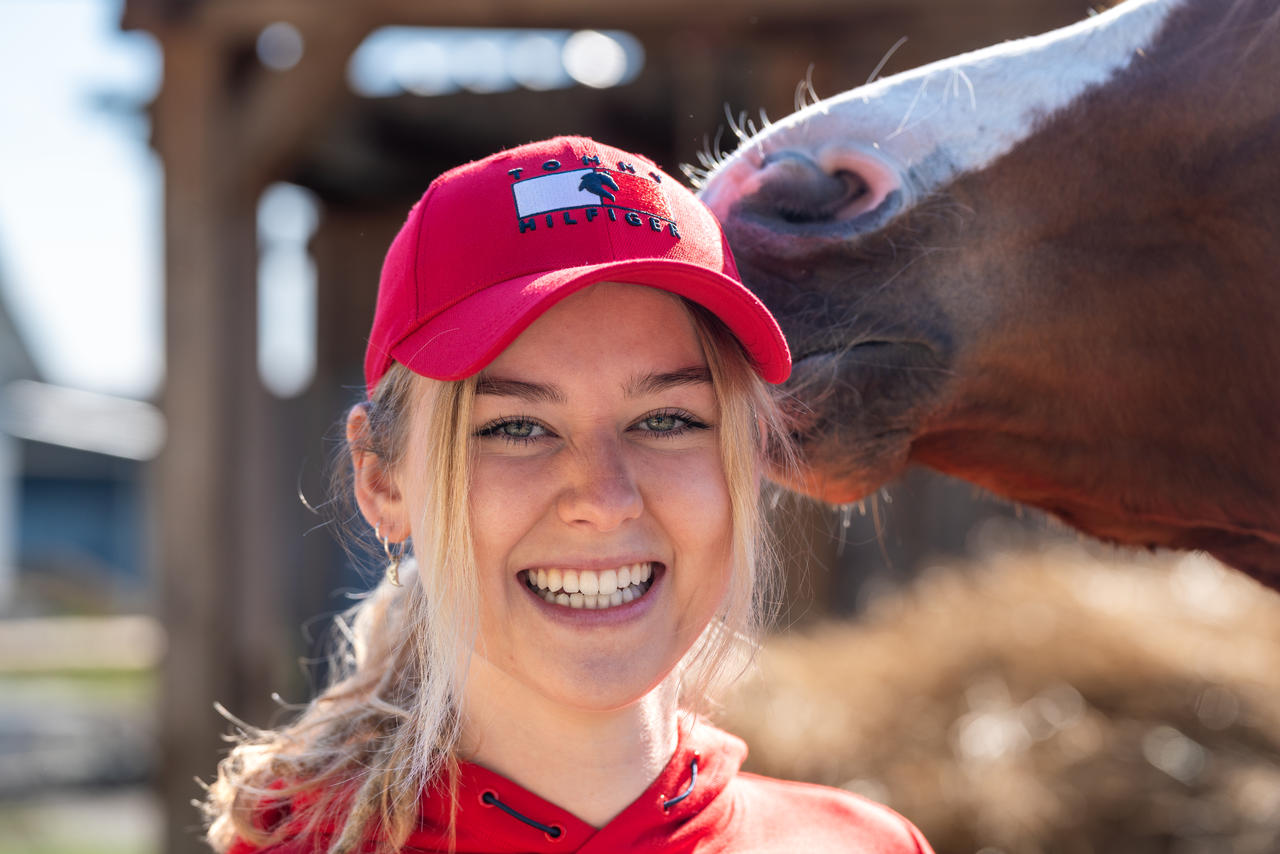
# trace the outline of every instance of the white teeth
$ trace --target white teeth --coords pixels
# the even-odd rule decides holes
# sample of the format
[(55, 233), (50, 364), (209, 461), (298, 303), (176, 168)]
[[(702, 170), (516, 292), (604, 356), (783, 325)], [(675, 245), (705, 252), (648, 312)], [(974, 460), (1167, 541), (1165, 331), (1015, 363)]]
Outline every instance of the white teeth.
[(617, 576), (616, 570), (610, 569), (600, 573), (598, 577), (598, 586), (599, 594), (603, 596), (609, 596), (618, 589)]
[(580, 609), (602, 609), (616, 607), (633, 601), (643, 595), (649, 588), (652, 575), (652, 564), (644, 562), (613, 569), (595, 571), (549, 568), (530, 569), (523, 574), (532, 591), (549, 603)]

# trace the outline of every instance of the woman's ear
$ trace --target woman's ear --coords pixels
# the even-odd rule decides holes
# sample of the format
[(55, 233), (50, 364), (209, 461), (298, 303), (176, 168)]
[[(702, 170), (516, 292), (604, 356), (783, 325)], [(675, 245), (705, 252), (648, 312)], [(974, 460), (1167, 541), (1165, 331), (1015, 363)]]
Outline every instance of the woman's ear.
[(411, 536), (405, 504), (392, 472), (382, 457), (372, 451), (370, 428), (367, 405), (362, 403), (352, 409), (347, 417), (346, 436), (353, 466), (355, 498), (365, 520), (391, 542), (400, 542)]

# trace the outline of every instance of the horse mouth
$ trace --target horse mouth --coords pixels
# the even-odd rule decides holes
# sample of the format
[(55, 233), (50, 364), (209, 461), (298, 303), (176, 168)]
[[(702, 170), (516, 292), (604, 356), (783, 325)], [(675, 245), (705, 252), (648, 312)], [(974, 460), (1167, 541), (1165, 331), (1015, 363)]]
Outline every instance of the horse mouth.
[(790, 396), (788, 411), (796, 438), (805, 446), (825, 443), (835, 437), (842, 444), (858, 444), (864, 449), (886, 441), (897, 442), (917, 428), (921, 410), (931, 405), (946, 371), (936, 350), (924, 342), (874, 339), (804, 353), (793, 361), (793, 372), (785, 387)]
[(795, 360), (783, 404), (789, 418), (793, 439), (803, 459), (803, 471), (784, 480), (786, 486), (830, 502), (841, 503), (861, 499), (906, 467), (912, 443), (938, 399), (941, 382), (948, 374), (937, 348), (917, 340), (869, 339), (802, 352)]

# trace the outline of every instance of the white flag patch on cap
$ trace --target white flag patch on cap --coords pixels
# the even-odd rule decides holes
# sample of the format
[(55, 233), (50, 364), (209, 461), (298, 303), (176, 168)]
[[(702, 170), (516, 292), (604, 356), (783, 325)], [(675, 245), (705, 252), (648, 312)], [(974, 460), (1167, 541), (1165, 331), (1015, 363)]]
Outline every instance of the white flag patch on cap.
[(581, 188), (582, 177), (595, 171), (589, 168), (538, 176), (512, 184), (518, 217), (527, 217), (542, 213), (564, 209), (602, 205), (601, 196)]

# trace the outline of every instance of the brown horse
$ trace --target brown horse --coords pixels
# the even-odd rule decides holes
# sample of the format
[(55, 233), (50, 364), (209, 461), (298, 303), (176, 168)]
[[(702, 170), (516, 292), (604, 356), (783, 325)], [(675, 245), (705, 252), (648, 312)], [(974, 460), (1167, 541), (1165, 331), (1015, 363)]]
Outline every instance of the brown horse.
[(1274, 0), (1132, 0), (1074, 26), (935, 63), (822, 100), (752, 137), (713, 171), (702, 195), (723, 220), (744, 277), (778, 316), (797, 360), (792, 387), (801, 403), (798, 432), (809, 468), (798, 487), (833, 502), (855, 501), (916, 462), (1051, 512), (1091, 535), (1119, 543), (1204, 550), (1280, 589), (1280, 10)]

